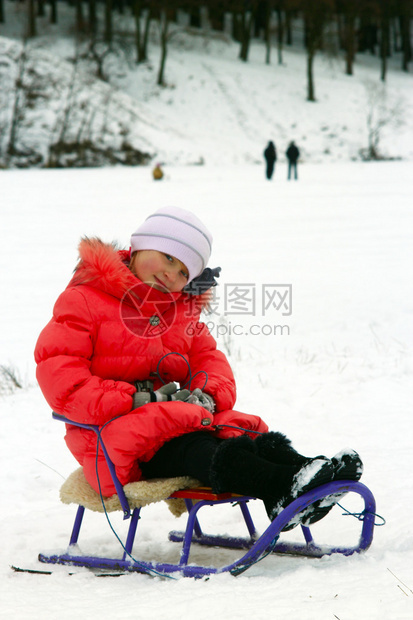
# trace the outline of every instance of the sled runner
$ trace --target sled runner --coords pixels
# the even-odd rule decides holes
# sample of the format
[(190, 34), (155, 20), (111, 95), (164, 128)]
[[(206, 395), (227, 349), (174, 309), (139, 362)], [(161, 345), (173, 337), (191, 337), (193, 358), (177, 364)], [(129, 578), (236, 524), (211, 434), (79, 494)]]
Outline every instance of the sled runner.
[[(375, 522), (375, 500), (370, 490), (363, 483), (351, 481), (334, 481), (311, 490), (293, 501), (272, 521), (262, 534), (257, 532), (247, 504), (257, 498), (228, 493), (214, 494), (209, 488), (195, 487), (196, 481), (184, 477), (131, 483), (122, 487), (116, 475), (115, 470), (100, 436), (98, 426), (76, 423), (54, 413), (55, 419), (96, 432), (118, 494), (110, 498), (103, 498), (91, 488), (85, 479), (81, 468), (71, 475), (61, 489), (62, 502), (79, 504), (76, 514), (67, 552), (59, 554), (39, 554), (40, 562), (51, 564), (62, 564), (115, 571), (134, 572), (166, 576), (202, 577), (227, 571), (236, 576), (270, 553), (301, 555), (316, 557), (338, 553), (348, 555), (368, 549), (372, 541)], [(309, 527), (300, 526), (305, 540), (301, 543), (283, 542), (280, 538), (282, 531), (298, 513), (315, 502), (333, 494), (341, 494), (351, 492), (357, 494), (364, 500), (364, 510), (358, 517), (362, 524), (358, 545), (351, 547), (316, 545)], [(136, 552), (133, 548), (139, 519), (145, 505), (162, 499), (167, 500), (170, 509), (177, 516), (186, 509), (188, 513), (186, 528), (183, 532), (171, 531), (168, 540), (182, 543), (180, 558), (176, 564), (135, 559)], [(77, 544), (84, 514), (86, 509), (108, 513), (115, 510), (122, 510), (124, 519), (130, 521), (125, 543), (120, 542), (122, 550), (118, 558), (82, 554)], [(248, 533), (244, 538), (225, 535), (208, 535), (202, 531), (198, 514), (205, 506), (218, 506), (225, 504), (238, 505)], [(219, 568), (197, 565), (191, 562), (190, 556), (192, 543), (214, 547), (223, 547), (242, 550), (242, 556), (230, 564)]]

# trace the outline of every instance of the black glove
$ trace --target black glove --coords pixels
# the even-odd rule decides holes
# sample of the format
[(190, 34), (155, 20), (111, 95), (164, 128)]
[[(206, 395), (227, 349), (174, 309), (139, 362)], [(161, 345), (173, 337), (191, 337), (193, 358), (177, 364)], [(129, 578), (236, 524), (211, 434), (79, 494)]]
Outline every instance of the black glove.
[(191, 295), (199, 295), (205, 292), (211, 288), (217, 286), (216, 278), (220, 276), (221, 267), (217, 267), (213, 269), (209, 268), (204, 269), (202, 273), (191, 281), (188, 285), (184, 287), (183, 291)]

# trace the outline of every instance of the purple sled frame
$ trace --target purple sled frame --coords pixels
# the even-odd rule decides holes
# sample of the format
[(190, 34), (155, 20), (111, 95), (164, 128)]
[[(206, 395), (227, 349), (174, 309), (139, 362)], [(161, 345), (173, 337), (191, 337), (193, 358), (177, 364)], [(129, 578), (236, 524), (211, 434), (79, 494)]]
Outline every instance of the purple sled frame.
[[(141, 508), (131, 510), (121, 484), (116, 475), (114, 466), (100, 437), (100, 443), (117, 490), (124, 518), (130, 520), (129, 526), (121, 557), (117, 558), (80, 555), (77, 544), (85, 510), (84, 506), (78, 505), (67, 553), (49, 555), (40, 553), (38, 557), (40, 562), (125, 572), (136, 572), (154, 575), (172, 575), (201, 578), (211, 574), (229, 572), (234, 575), (239, 574), (270, 553), (308, 556), (318, 558), (325, 555), (338, 554), (349, 555), (367, 550), (372, 543), (375, 520), (375, 499), (370, 490), (362, 483), (353, 481), (334, 481), (316, 488), (293, 501), (275, 518), (261, 535), (257, 532), (247, 505), (254, 497), (233, 495), (229, 493), (215, 494), (209, 489), (188, 489), (175, 492), (171, 497), (184, 499), (188, 514), (185, 532), (171, 531), (168, 540), (183, 543), (179, 562), (175, 564), (137, 560), (132, 554), (138, 522), (140, 518)], [(316, 545), (309, 527), (300, 526), (304, 537), (304, 543), (282, 542), (278, 540), (282, 530), (296, 514), (314, 502), (332, 494), (354, 492), (364, 499), (364, 509), (359, 518), (362, 522), (361, 534), (357, 545), (350, 547)], [(205, 506), (214, 506), (228, 503), (239, 506), (248, 531), (248, 537), (237, 537), (203, 534), (198, 518), (198, 511)], [(192, 543), (215, 547), (222, 547), (245, 550), (244, 555), (228, 565), (219, 568), (197, 565), (189, 562)], [(54, 413), (53, 417), (61, 421), (94, 431), (99, 436), (99, 426), (77, 423)]]

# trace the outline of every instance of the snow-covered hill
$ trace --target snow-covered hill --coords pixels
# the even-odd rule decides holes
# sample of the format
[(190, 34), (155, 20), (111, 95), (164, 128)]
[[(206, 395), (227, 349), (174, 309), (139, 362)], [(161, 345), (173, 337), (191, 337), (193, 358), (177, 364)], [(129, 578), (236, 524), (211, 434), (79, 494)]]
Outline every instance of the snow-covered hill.
[[(306, 56), (301, 45), (283, 51), (283, 64), (278, 64), (274, 49), (270, 66), (265, 64), (265, 50), (262, 42), (253, 40), (248, 63), (238, 60), (239, 45), (222, 35), (196, 34), (180, 30), (170, 41), (166, 69), (166, 87), (156, 86), (156, 79), (160, 53), (158, 28), (153, 23), (148, 63), (137, 66), (132, 59), (132, 52), (118, 51), (118, 56), (109, 56), (105, 66), (110, 85), (97, 81), (92, 72), (97, 69), (93, 62), (80, 60), (76, 70), (76, 86), (71, 102), (74, 107), (66, 140), (89, 139), (120, 150), (123, 143), (166, 164), (216, 164), (261, 163), (263, 148), (269, 139), (274, 140), (282, 157), (289, 140), (294, 139), (301, 148), (302, 161), (323, 162), (358, 160), (368, 144), (368, 114), (374, 114), (373, 124), (381, 118), (387, 118), (381, 131), (379, 149), (383, 157), (413, 159), (413, 98), (412, 75), (401, 72), (398, 57), (390, 60), (386, 84), (380, 83), (379, 62), (366, 54), (358, 54), (353, 76), (345, 76), (343, 59), (317, 55), (315, 63), (315, 85), (317, 102), (306, 101)], [(41, 154), (41, 163), (47, 162), (48, 144), (58, 137), (73, 82), (73, 59), (76, 55), (74, 40), (67, 35), (74, 10), (57, 30), (44, 22), (39, 37), (29, 41), (26, 50), (40, 76), (31, 107), (24, 109), (20, 141)], [(13, 99), (11, 89), (19, 67), (18, 43), (14, 42), (13, 63), (2, 64), (2, 85), (7, 84), (8, 95), (2, 88), (3, 126), (6, 108), (9, 118)], [(6, 24), (0, 24), (0, 37), (18, 36), (21, 16), (14, 7)], [(118, 27), (133, 32), (131, 16), (119, 18)], [(0, 56), (12, 45), (4, 37), (0, 42)]]

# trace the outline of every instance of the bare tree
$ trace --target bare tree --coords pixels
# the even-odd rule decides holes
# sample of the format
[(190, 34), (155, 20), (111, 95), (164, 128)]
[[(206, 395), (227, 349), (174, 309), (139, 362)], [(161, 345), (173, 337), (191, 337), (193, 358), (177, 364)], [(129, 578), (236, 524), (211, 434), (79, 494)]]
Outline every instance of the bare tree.
[(404, 123), (404, 103), (402, 99), (390, 100), (385, 84), (369, 81), (365, 83), (367, 104), (366, 109), (366, 119), (368, 138), (368, 148), (360, 150), (362, 157), (367, 160), (378, 160), (383, 158), (380, 152), (379, 146), (382, 135), (386, 127), (401, 127)]
[(276, 3), (277, 25), (277, 46), (278, 64), (282, 64), (283, 60), (282, 55), (283, 44), (284, 40), (285, 20), (285, 12), (284, 10), (285, 0), (278, 0)]
[(413, 13), (411, 0), (400, 0), (399, 5), (399, 15), (402, 52), (402, 70), (408, 72), (409, 68), (408, 66), (412, 59), (411, 29), (411, 25), (412, 13)]
[(315, 92), (313, 72), (313, 64), (316, 53), (322, 46), (324, 30), (329, 20), (330, 15), (333, 8), (333, 0), (319, 0), (316, 2), (307, 2), (307, 0), (302, 0), (301, 4), (305, 27), (305, 41), (307, 52), (307, 101), (315, 101)]
[(157, 81), (158, 86), (165, 86), (165, 78), (164, 80), (166, 62), (168, 45), (168, 33), (171, 15), (171, 10), (166, 7), (161, 9), (159, 17), (160, 40), (161, 44), (161, 55)]
[(113, 10), (113, 0), (105, 0), (105, 18), (104, 37), (105, 41), (110, 44), (112, 42), (113, 32), (112, 12)]
[(340, 45), (344, 50), (345, 54), (346, 72), (347, 75), (353, 75), (353, 67), (356, 51), (356, 22), (360, 5), (359, 0), (342, 0), (337, 3), (337, 9), (339, 13), (340, 26), (341, 24), (341, 16), (343, 22), (340, 31), (341, 38)]
[(96, 37), (93, 37), (87, 44), (87, 49), (85, 53), (80, 56), (83, 58), (87, 58), (92, 59), (96, 66), (96, 77), (104, 81), (108, 81), (107, 75), (104, 70), (104, 66), (106, 58), (110, 55), (115, 53), (113, 47), (103, 40)]
[(52, 139), (52, 143), (50, 148), (48, 165), (54, 167), (59, 165), (59, 146), (65, 143), (70, 125), (70, 118), (73, 112), (74, 104), (77, 92), (78, 63), (79, 59), (79, 49), (77, 44), (76, 47), (76, 51), (72, 69), (72, 74), (69, 81), (60, 116), (58, 116), (54, 133), (56, 134), (56, 138)]
[[(141, 0), (134, 0), (134, 15), (136, 27), (136, 62), (139, 63), (146, 61), (148, 57), (147, 52), (149, 33), (152, 16), (151, 6), (150, 3), (144, 2)], [(143, 18), (143, 29), (141, 22)]]
[(50, 16), (50, 22), (53, 24), (57, 24), (58, 20), (57, 1), (58, 0), (49, 0), (50, 2), (51, 11)]
[(30, 37), (35, 37), (36, 35), (36, 30), (35, 9), (35, 1), (33, 0), (29, 0), (28, 3), (28, 26), (27, 35), (30, 39)]
[(385, 82), (387, 70), (387, 59), (390, 53), (390, 24), (391, 6), (392, 2), (388, 0), (379, 0), (380, 16), (380, 47), (381, 69), (381, 80)]
[(80, 33), (84, 31), (85, 27), (85, 22), (83, 10), (82, 0), (75, 0), (75, 4), (76, 24), (76, 29), (78, 33)]
[(241, 44), (239, 55), (239, 58), (245, 62), (248, 60), (249, 50), (255, 16), (258, 4), (258, 0), (245, 0), (240, 2), (237, 17), (239, 19)]
[(27, 58), (26, 41), (24, 38), (22, 49), (19, 57), (16, 77), (15, 81), (14, 96), (10, 126), (9, 138), (6, 150), (6, 154), (7, 162), (9, 162), (11, 157), (17, 153), (17, 138), (19, 125), (22, 119), (23, 107), (22, 103), (23, 91), (23, 79), (25, 71)]
[(88, 23), (89, 29), (92, 34), (92, 35), (96, 34), (98, 27), (97, 13), (96, 6), (96, 0), (88, 0)]
[(266, 64), (270, 64), (271, 58), (271, 20), (273, 8), (273, 4), (274, 0), (266, 0), (265, 5), (264, 32), (264, 36), (266, 51), (266, 61), (265, 59)]

